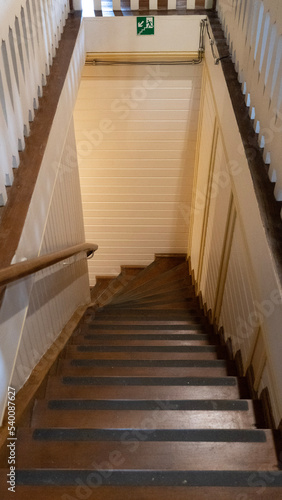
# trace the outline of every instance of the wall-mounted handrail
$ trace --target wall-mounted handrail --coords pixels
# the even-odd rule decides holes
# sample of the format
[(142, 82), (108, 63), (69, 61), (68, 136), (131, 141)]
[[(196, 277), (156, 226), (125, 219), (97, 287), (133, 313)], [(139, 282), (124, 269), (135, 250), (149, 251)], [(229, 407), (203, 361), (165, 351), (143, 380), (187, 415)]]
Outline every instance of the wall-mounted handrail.
[(0, 287), (7, 284), (35, 273), (82, 252), (86, 252), (88, 258), (91, 258), (96, 250), (99, 248), (97, 244), (84, 243), (69, 247), (66, 249), (41, 256), (14, 264), (0, 270)]

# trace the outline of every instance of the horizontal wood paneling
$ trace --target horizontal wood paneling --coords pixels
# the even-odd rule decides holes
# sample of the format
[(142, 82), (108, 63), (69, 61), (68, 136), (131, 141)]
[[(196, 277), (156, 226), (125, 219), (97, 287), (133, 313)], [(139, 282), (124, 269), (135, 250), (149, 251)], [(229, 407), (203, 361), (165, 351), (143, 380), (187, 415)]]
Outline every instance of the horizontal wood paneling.
[(118, 273), (121, 264), (150, 264), (156, 252), (186, 252), (189, 221), (189, 199), (191, 198), (200, 95), (201, 67), (183, 66), (124, 66), (85, 67), (75, 111), (75, 124), (86, 238), (94, 237), (100, 246), (93, 262), (89, 264), (91, 284), (95, 275)]

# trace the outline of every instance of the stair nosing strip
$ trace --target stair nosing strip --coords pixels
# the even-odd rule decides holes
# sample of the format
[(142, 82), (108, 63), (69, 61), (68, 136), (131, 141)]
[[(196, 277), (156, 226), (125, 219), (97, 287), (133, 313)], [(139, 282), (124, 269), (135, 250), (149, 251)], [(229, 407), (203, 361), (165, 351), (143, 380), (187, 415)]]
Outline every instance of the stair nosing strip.
[[(162, 486), (211, 487), (253, 487), (258, 488), (263, 480), (263, 486), (270, 488), (275, 487), (282, 487), (282, 471), (270, 470), (205, 470), (201, 471), (195, 470), (180, 471), (142, 470), (135, 469), (111, 470), (111, 473), (105, 469), (74, 470), (68, 469), (43, 469), (39, 470), (23, 469), (17, 469), (16, 474), (16, 485), (32, 485), (77, 486), (77, 480), (78, 478), (86, 484), (90, 479), (91, 474), (91, 483), (95, 486), (107, 485), (110, 486)], [(268, 476), (269, 481), (265, 481)]]

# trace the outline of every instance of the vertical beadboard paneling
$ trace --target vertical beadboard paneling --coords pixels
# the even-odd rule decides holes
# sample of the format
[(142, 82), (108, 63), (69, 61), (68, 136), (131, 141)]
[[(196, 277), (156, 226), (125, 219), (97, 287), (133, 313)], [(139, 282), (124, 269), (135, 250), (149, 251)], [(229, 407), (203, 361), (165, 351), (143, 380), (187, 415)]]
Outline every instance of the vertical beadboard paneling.
[[(231, 194), (231, 187), (229, 175), (226, 167), (227, 161), (223, 145), (221, 134), (218, 134), (215, 148), (213, 174), (211, 182), (209, 197), (209, 211), (207, 217), (207, 224), (204, 249), (202, 269), (200, 286), (204, 301), (207, 305), (207, 308), (214, 311), (215, 307), (222, 254), (224, 250), (224, 241)], [(204, 142), (200, 147), (204, 150)]]
[[(212, 317), (218, 327), (223, 326), (226, 339), (231, 338), (234, 352), (241, 350), (245, 371), (252, 363), (255, 379), (255, 389), (268, 387), (277, 426), (282, 417), (281, 366), (281, 324), (282, 320), (281, 287), (267, 241), (265, 228), (259, 211), (252, 180), (224, 76), (220, 65), (216, 65), (210, 49), (206, 44), (204, 97), (200, 117), (197, 164), (195, 168), (195, 180), (192, 218), (193, 223), (189, 238), (189, 252), (191, 256), (191, 264), (208, 308), (212, 306), (215, 296), (215, 309)], [(274, 21), (277, 13), (282, 11), (282, 6), (276, 2), (232, 2), (218, 0), (223, 24), (243, 90), (246, 80), (240, 64), (248, 65), (248, 56), (254, 61), (254, 47), (259, 13), (252, 15), (252, 9), (263, 4), (270, 17), (270, 23)], [(261, 33), (265, 33), (265, 50), (263, 39), (258, 34), (256, 59), (261, 69), (261, 74), (251, 82), (255, 91), (251, 100), (258, 95), (262, 77), (268, 72), (268, 81), (278, 79), (275, 85), (280, 83), (279, 76), (280, 58), (273, 54), (269, 60), (269, 51), (275, 41), (275, 31), (267, 37), (265, 25), (267, 18), (262, 21)], [(228, 172), (229, 176), (221, 177), (224, 187), (214, 199), (206, 200), (205, 189), (216, 172), (218, 161), (214, 144), (214, 122), (218, 128), (223, 150), (221, 173)], [(280, 126), (280, 114), (273, 120), (269, 121), (270, 128), (263, 131), (272, 137), (271, 147), (275, 145), (275, 138)], [(245, 43), (249, 49), (241, 61)], [(251, 73), (257, 65), (252, 63), (247, 70)], [(258, 110), (264, 104), (261, 99)], [(267, 107), (271, 101), (266, 97)], [(262, 115), (267, 118), (267, 113)]]
[(154, 252), (186, 252), (188, 233), (198, 116), (201, 87), (201, 66), (125, 66), (86, 67), (80, 87), (75, 113), (75, 124), (81, 184), (86, 239), (99, 243), (99, 252), (89, 266), (91, 284), (95, 281), (95, 276), (100, 274), (118, 274), (121, 264), (149, 264), (154, 258)]
[(204, 81), (202, 105), (201, 108), (201, 120), (200, 124), (197, 148), (198, 152), (198, 156), (197, 163), (195, 167), (195, 171), (192, 202), (191, 212), (192, 216), (192, 224), (190, 234), (189, 250), (193, 264), (193, 268), (196, 280), (198, 280), (201, 266), (201, 247), (205, 229), (204, 224), (204, 220), (207, 201), (207, 193), (209, 174), (212, 161), (212, 155), (216, 121), (215, 112), (211, 91), (207, 78), (205, 77)]
[[(36, 274), (30, 297), (30, 302), (24, 327), (13, 380), (14, 385), (18, 390), (23, 384), (33, 368), (54, 341), (77, 307), (88, 300), (89, 294), (89, 286), (87, 265), (85, 256), (77, 256)], [(82, 212), (78, 166), (75, 160), (75, 142), (73, 122), (71, 123), (58, 169), (56, 182), (48, 214), (41, 251), (41, 255), (73, 245), (85, 242)]]
[(225, 286), (225, 294), (223, 299), (220, 320), (220, 326), (224, 325), (226, 338), (231, 337), (234, 351), (241, 350), (243, 361), (245, 368), (249, 365), (253, 351), (260, 323), (255, 305), (256, 301), (251, 273), (251, 267), (245, 242), (238, 218), (235, 224), (234, 234)]

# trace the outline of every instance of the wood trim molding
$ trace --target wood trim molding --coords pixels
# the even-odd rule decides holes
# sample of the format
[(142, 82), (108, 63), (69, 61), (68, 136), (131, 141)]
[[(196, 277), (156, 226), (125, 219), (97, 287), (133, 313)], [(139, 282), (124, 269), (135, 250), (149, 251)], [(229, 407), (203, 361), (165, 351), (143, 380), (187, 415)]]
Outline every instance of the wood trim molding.
[(182, 51), (170, 52), (166, 51), (162, 52), (156, 52), (141, 52), (137, 53), (133, 52), (125, 52), (121, 53), (113, 52), (107, 52), (103, 53), (99, 52), (88, 52), (86, 55), (86, 65), (94, 65), (94, 67), (96, 63), (112, 63), (110, 62), (119, 63), (123, 63), (121, 62), (130, 63), (151, 63), (155, 61), (157, 62), (176, 62), (187, 61), (192, 63), (194, 60), (198, 59), (198, 52), (186, 52)]

